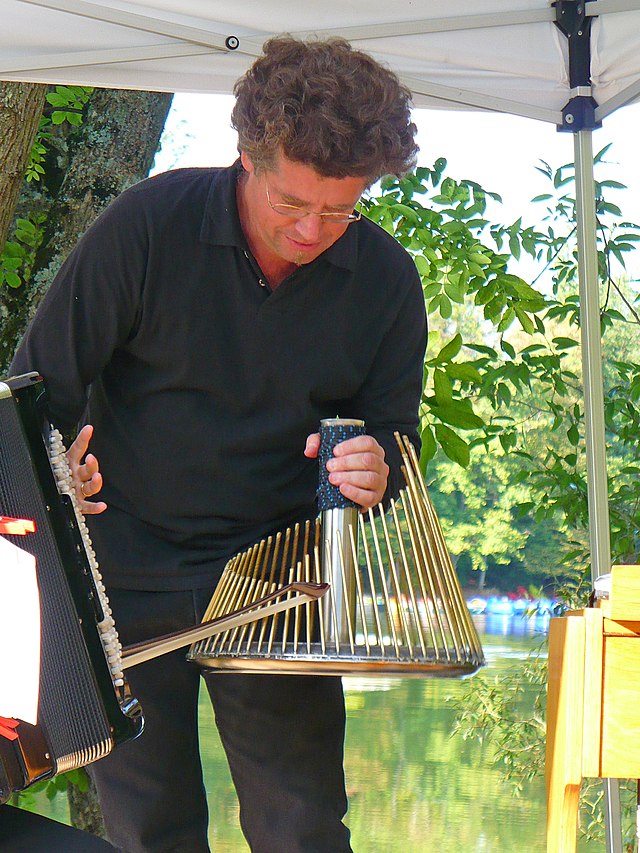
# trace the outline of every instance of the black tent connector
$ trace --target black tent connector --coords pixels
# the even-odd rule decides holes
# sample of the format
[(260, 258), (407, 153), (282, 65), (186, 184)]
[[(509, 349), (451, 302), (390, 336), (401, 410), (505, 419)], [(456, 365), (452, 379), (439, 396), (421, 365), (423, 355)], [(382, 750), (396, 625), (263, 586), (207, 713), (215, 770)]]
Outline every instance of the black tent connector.
[(591, 95), (586, 93), (591, 91), (591, 60), (590, 37), (593, 16), (586, 16), (585, 0), (558, 0), (554, 4), (556, 15), (555, 24), (567, 39), (569, 55), (569, 80), (571, 90), (577, 92), (562, 109), (563, 121), (558, 127), (559, 131), (575, 132), (586, 129), (594, 129), (600, 127), (602, 123), (595, 121), (595, 111), (597, 104)]

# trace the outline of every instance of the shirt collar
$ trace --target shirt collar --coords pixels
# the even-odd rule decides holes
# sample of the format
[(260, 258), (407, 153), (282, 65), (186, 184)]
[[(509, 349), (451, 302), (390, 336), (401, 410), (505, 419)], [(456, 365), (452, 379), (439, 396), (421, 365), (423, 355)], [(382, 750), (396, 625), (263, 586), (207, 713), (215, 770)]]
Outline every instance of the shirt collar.
[[(240, 223), (236, 195), (236, 186), (238, 178), (243, 170), (239, 158), (231, 167), (213, 170), (211, 182), (200, 233), (201, 240), (216, 245), (234, 246), (246, 250), (248, 246)], [(358, 230), (361, 222), (351, 224), (342, 236), (320, 256), (319, 260), (323, 259), (335, 265), (352, 271), (356, 269), (358, 245)]]

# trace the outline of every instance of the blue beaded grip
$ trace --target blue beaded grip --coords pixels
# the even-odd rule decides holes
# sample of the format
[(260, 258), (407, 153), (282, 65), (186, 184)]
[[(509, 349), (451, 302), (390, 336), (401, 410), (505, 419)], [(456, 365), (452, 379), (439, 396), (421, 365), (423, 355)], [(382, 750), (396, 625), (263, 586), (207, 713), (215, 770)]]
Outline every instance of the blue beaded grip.
[(329, 473), (326, 467), (327, 461), (333, 457), (333, 450), (336, 445), (348, 439), (365, 434), (365, 426), (364, 421), (356, 419), (322, 419), (320, 427), (320, 434), (321, 440), (319, 454), (319, 484), (317, 494), (319, 511), (359, 506), (357, 504), (343, 496), (338, 488), (329, 482)]

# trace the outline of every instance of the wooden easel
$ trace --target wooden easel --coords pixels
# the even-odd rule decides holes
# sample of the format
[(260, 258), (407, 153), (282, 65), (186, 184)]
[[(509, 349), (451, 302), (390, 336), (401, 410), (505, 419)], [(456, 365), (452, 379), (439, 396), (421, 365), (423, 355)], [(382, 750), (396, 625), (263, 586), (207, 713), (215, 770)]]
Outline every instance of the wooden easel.
[(615, 566), (612, 570), (610, 597), (593, 607), (571, 612), (550, 622), (546, 760), (547, 811), (547, 853), (575, 853), (580, 785), (583, 777), (640, 779), (640, 566)]

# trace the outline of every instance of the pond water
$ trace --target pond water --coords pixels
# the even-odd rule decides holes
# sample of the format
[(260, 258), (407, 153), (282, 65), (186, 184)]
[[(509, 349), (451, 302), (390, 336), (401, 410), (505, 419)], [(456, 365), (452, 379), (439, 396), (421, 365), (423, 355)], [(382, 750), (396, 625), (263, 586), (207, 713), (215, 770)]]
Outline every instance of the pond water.
[[(350, 806), (347, 818), (355, 853), (545, 853), (545, 808), (543, 779), (528, 785), (522, 798), (514, 798), (488, 746), (450, 736), (455, 716), (450, 701), (463, 689), (460, 680), (373, 678), (345, 678), (348, 719), (345, 763)], [(236, 798), (208, 700), (204, 691), (200, 711), (205, 777), (211, 812), (210, 842), (214, 853), (249, 853), (239, 827)], [(485, 674), (491, 676), (508, 667), (517, 667), (527, 654), (540, 643), (546, 624), (503, 617), (477, 617), (488, 665)], [(45, 810), (63, 820), (59, 804)], [(581, 853), (600, 848), (580, 844)]]
[[(543, 779), (528, 786), (523, 797), (515, 799), (488, 747), (450, 736), (455, 717), (450, 700), (460, 694), (462, 683), (456, 680), (383, 678), (345, 678), (348, 719), (345, 763), (350, 806), (347, 818), (355, 853), (545, 853), (545, 831), (546, 811)], [(248, 848), (238, 827), (236, 798), (206, 699), (201, 706), (206, 780), (211, 812), (210, 846), (217, 853), (247, 853)], [(476, 618), (488, 664), (483, 674), (491, 676), (510, 667), (516, 667), (540, 643), (549, 621), (497, 616)], [(598, 849), (581, 843), (580, 853)]]

